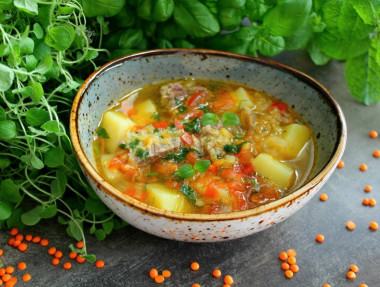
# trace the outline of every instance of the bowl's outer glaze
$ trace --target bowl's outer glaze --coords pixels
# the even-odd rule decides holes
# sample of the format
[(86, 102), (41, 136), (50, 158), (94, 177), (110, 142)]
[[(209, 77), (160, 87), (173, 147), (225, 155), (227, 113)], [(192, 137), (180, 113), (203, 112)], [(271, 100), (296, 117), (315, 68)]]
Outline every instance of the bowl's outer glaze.
[[(132, 225), (146, 232), (162, 237), (175, 240), (208, 242), (233, 239), (252, 234), (275, 224), (287, 218), (308, 202), (318, 191), (333, 172), (343, 153), (347, 137), (345, 120), (340, 107), (325, 88), (307, 75), (288, 67), (269, 61), (235, 54), (206, 50), (184, 50), (171, 49), (144, 52), (123, 57), (105, 65), (87, 79), (79, 91), (74, 102), (71, 117), (70, 130), (74, 148), (80, 163), (91, 185), (103, 202), (119, 216)], [(184, 77), (208, 78), (232, 80), (264, 91), (288, 103), (303, 116), (316, 133), (318, 150), (318, 156), (311, 180), (296, 191), (277, 201), (246, 211), (215, 215), (184, 214), (161, 210), (147, 205), (121, 193), (104, 181), (96, 171), (92, 148), (94, 132), (101, 119), (102, 113), (118, 99), (126, 93), (151, 82)]]

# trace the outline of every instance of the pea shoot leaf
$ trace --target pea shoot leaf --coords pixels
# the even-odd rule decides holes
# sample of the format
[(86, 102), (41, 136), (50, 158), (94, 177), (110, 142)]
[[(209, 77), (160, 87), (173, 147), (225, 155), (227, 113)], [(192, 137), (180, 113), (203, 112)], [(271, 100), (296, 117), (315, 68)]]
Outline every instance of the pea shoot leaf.
[(102, 215), (108, 211), (108, 209), (104, 204), (103, 202), (98, 199), (88, 198), (87, 199), (85, 203), (85, 210), (86, 210), (94, 214), (95, 215)]
[(82, 223), (75, 219), (71, 219), (69, 223), (68, 229), (70, 233), (70, 234), (75, 240), (80, 241), (83, 239), (83, 235), (82, 230), (83, 226)]
[(210, 125), (216, 125), (218, 123), (219, 119), (219, 118), (216, 114), (210, 113), (205, 113), (201, 119), (200, 121), (201, 125), (205, 126)]
[(12, 208), (8, 203), (1, 201), (0, 202), (0, 220), (4, 220), (10, 217), (12, 212)]
[(15, 227), (19, 229), (21, 229), (25, 226), (22, 222), (21, 220), (21, 216), (23, 212), (22, 208), (17, 208), (13, 210), (11, 215), (7, 220), (7, 224), (8, 228), (12, 228)]
[(47, 111), (40, 108), (29, 108), (25, 114), (26, 120), (29, 125), (33, 127), (39, 126), (49, 120), (49, 114)]
[(0, 121), (2, 121), (6, 120), (6, 113), (4, 109), (0, 106)]
[(190, 164), (186, 164), (179, 168), (176, 174), (180, 177), (185, 179), (186, 178), (192, 178), (194, 175), (195, 174), (193, 169), (191, 165)]
[(54, 203), (53, 205), (50, 205), (43, 209), (41, 213), (40, 214), (41, 218), (50, 218), (54, 217), (57, 213), (57, 207)]
[(15, 122), (8, 120), (3, 120), (5, 121), (0, 121), (0, 140), (10, 140), (17, 136), (17, 131)]
[(207, 171), (211, 164), (212, 163), (208, 160), (199, 160), (201, 161), (197, 161), (194, 165), (194, 170), (200, 173), (203, 173)]
[(9, 67), (5, 65), (0, 63), (0, 75), (1, 73), (0, 82), (0, 92), (4, 92), (6, 91), (12, 86), (14, 78), (14, 73)]
[(44, 162), (47, 167), (49, 167), (53, 168), (61, 166), (64, 164), (65, 154), (63, 150), (60, 146), (55, 147), (51, 148), (46, 152)]
[(70, 25), (65, 23), (64, 24), (57, 26), (52, 27), (47, 30), (47, 33), (45, 39), (45, 43), (58, 51), (64, 51), (68, 49), (71, 45), (72, 44), (75, 37), (75, 32), (74, 27)]
[(5, 201), (7, 201), (13, 203), (18, 203), (22, 200), (22, 196), (20, 195), (18, 186), (14, 183), (12, 179), (6, 179), (2, 181), (1, 180), (0, 191), (0, 200)]
[(225, 112), (222, 117), (222, 121), (223, 125), (227, 126), (238, 125), (240, 122), (240, 120), (238, 116), (234, 113), (230, 112)]
[(114, 227), (114, 225), (113, 221), (110, 221), (102, 223), (102, 226), (104, 230), (107, 233), (105, 234), (110, 234), (112, 231)]
[(34, 0), (14, 0), (14, 5), (19, 9), (25, 12), (32, 14), (38, 14), (38, 6), (36, 1)]
[(105, 239), (106, 237), (106, 232), (102, 229), (96, 229), (95, 231), (95, 235), (97, 238), (97, 239), (101, 241)]
[(32, 226), (37, 224), (41, 219), (40, 215), (43, 209), (43, 207), (42, 206), (38, 206), (26, 212), (21, 215), (21, 219), (23, 223), (24, 224), (28, 226)]
[(43, 130), (53, 132), (59, 132), (59, 123), (55, 120), (50, 120), (52, 121), (48, 121), (44, 123), (41, 127)]

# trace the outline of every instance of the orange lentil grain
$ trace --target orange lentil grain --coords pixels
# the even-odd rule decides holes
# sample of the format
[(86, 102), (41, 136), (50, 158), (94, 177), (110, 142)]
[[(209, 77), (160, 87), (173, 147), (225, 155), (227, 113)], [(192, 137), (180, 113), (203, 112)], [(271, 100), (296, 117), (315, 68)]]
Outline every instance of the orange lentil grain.
[(370, 192), (372, 190), (372, 186), (371, 185), (367, 185), (364, 187), (364, 191), (366, 192)]
[(359, 268), (355, 265), (353, 264), (351, 265), (350, 266), (350, 270), (354, 272), (354, 273), (358, 273), (359, 272)]
[(24, 236), (21, 234), (17, 234), (15, 237), (16, 240), (23, 241), (24, 240)]
[(159, 275), (154, 278), (155, 282), (159, 284), (163, 283), (165, 279), (162, 275)]
[(8, 240), (8, 245), (13, 246), (15, 241), (15, 240), (13, 237)]
[(60, 260), (57, 258), (53, 258), (52, 260), (52, 264), (56, 266), (60, 264)]
[(233, 277), (230, 275), (226, 275), (224, 278), (224, 283), (228, 285), (232, 285), (234, 282)]
[(21, 243), (21, 241), (17, 240), (15, 240), (13, 245), (14, 247), (18, 247)]
[(232, 287), (230, 285), (226, 284), (224, 284), (223, 287)]
[(285, 272), (285, 276), (290, 279), (291, 278), (292, 278), (294, 274), (293, 271), (289, 270), (286, 270)]
[(48, 250), (48, 254), (50, 255), (54, 255), (55, 254), (57, 250), (56, 247), (50, 247)]
[(9, 274), (4, 274), (2, 277), (2, 281), (4, 282), (8, 282), (11, 278), (11, 275)]
[(347, 274), (347, 278), (350, 279), (355, 279), (356, 278), (356, 274), (352, 271), (348, 271)]
[(162, 272), (162, 276), (166, 277), (164, 278), (169, 278), (171, 276), (171, 272), (168, 270), (163, 270)]
[(296, 264), (296, 260), (295, 256), (290, 256), (288, 259), (288, 263), (291, 264)]
[(221, 270), (217, 269), (213, 270), (213, 271), (212, 275), (217, 278), (220, 278), (222, 274)]
[(368, 167), (366, 164), (361, 164), (359, 167), (360, 170), (364, 172), (365, 171), (367, 171)]
[(22, 252), (26, 251), (28, 247), (26, 243), (22, 243), (18, 246), (18, 250)]
[(290, 269), (293, 273), (297, 273), (299, 270), (299, 266), (295, 264), (291, 264), (293, 265), (290, 265)]
[(15, 227), (11, 229), (10, 232), (11, 237), (12, 236), (16, 236), (19, 232), (18, 228), (15, 228)]
[(4, 275), (6, 272), (5, 273), (5, 268), (0, 268), (0, 277)]
[(288, 263), (284, 262), (283, 262), (281, 266), (282, 269), (284, 270), (288, 270), (290, 267)]
[(323, 192), (320, 196), (320, 200), (322, 201), (326, 201), (328, 199), (328, 195), (324, 193)]
[(4, 255), (2, 254), (4, 253), (2, 249), (0, 249), (0, 256)]
[(197, 283), (196, 283), (191, 286), (193, 287), (199, 287), (201, 286)]
[(287, 255), (290, 256), (294, 256), (295, 258), (296, 254), (296, 251), (294, 249), (290, 249), (288, 250), (287, 251)]
[(149, 276), (153, 279), (158, 276), (158, 270), (154, 268), (150, 270), (149, 275)]
[(105, 264), (103, 260), (97, 260), (95, 264), (95, 266), (99, 269), (103, 268), (105, 265)]
[(77, 257), (77, 253), (73, 251), (72, 250), (69, 254), (69, 258), (71, 259), (75, 259)]
[(28, 272), (26, 275), (25, 273), (22, 277), (22, 279), (25, 283), (26, 282), (30, 281), (32, 277), (31, 276)]
[(331, 287), (331, 285), (329, 284), (324, 284), (323, 287)]
[(373, 156), (377, 158), (380, 157), (380, 150), (374, 150), (373, 152)]
[(32, 242), (35, 243), (39, 243), (41, 241), (41, 237), (39, 236), (35, 236), (34, 238), (33, 236)]
[(84, 246), (84, 242), (82, 241), (78, 241), (80, 242), (77, 242), (76, 246), (77, 248), (82, 249)]
[(197, 271), (195, 270), (199, 270), (200, 267), (199, 264), (200, 263), (195, 262), (191, 263), (191, 266), (190, 266), (192, 270)]
[(49, 243), (48, 239), (43, 239), (40, 241), (40, 245), (44, 247), (48, 246), (49, 244)]
[(369, 132), (369, 136), (372, 138), (377, 138), (378, 137), (378, 133), (374, 130), (373, 130)]
[(343, 168), (345, 164), (343, 160), (340, 160), (337, 165), (338, 168)]
[(360, 284), (359, 287), (368, 287), (368, 285), (366, 284)]
[(29, 234), (25, 236), (25, 240), (29, 242), (33, 239), (33, 236), (30, 234)]
[(288, 256), (286, 252), (280, 252), (279, 257), (280, 260), (285, 261), (288, 259)]
[(371, 221), (369, 227), (373, 230), (377, 230), (378, 228), (378, 223), (374, 221)]
[(13, 274), (15, 270), (13, 266), (7, 266), (5, 269), (6, 273), (11, 274)]
[(372, 198), (370, 198), (368, 204), (371, 206), (376, 206), (376, 200)]
[(84, 263), (86, 259), (80, 256), (77, 256), (76, 259), (77, 262), (80, 263)]
[(352, 230), (354, 230), (356, 228), (356, 224), (352, 221), (347, 221), (346, 224), (347, 229)]
[(19, 262), (17, 268), (20, 270), (25, 270), (27, 266), (25, 262)]
[(366, 206), (369, 204), (369, 199), (367, 198), (365, 198), (362, 200), (362, 204)]
[(62, 251), (56, 251), (54, 255), (55, 257), (59, 259), (62, 258), (63, 254)]
[(72, 265), (71, 262), (66, 262), (63, 264), (63, 268), (67, 270), (71, 269)]
[(324, 240), (324, 235), (320, 234), (319, 233), (316, 237), (316, 241), (320, 243), (322, 243)]
[(3, 284), (3, 282), (0, 278), (0, 286), (4, 285)]

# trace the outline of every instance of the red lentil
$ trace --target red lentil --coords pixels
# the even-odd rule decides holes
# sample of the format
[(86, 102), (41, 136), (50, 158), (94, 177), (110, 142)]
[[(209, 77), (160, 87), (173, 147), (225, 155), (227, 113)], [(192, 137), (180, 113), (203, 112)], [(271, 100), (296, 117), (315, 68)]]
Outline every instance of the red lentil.
[(368, 166), (365, 164), (361, 164), (359, 167), (360, 170), (363, 171), (363, 172), (368, 170)]
[(368, 203), (369, 203), (370, 206), (376, 206), (376, 200), (372, 198), (370, 198)]
[(168, 270), (163, 270), (162, 272), (162, 276), (166, 277), (164, 278), (169, 278), (171, 276), (171, 272)]
[(285, 261), (288, 259), (288, 256), (286, 252), (280, 252), (279, 257), (280, 260)]
[(191, 267), (191, 269), (195, 271), (198, 270), (199, 270), (200, 266), (199, 267), (199, 263), (195, 262), (193, 262), (190, 267)]
[(158, 276), (158, 270), (156, 269), (151, 269), (149, 273), (149, 276), (153, 279)]
[(378, 136), (378, 135), (377, 131), (373, 130), (369, 132), (369, 136), (372, 138), (377, 138)]
[(15, 237), (16, 240), (23, 241), (24, 240), (24, 236), (21, 234), (17, 234)]
[(16, 267), (20, 270), (25, 270), (27, 266), (25, 262), (21, 262), (17, 264), (19, 265)]
[(285, 272), (285, 276), (290, 279), (291, 278), (293, 277), (294, 273), (290, 270), (286, 270)]
[(48, 246), (49, 245), (49, 241), (47, 239), (43, 239), (40, 241), (40, 245), (44, 247)]
[(25, 236), (25, 240), (29, 242), (33, 239), (33, 236), (30, 234), (29, 234)]
[(356, 224), (352, 221), (347, 221), (346, 225), (347, 229), (352, 230), (354, 230), (356, 228)]
[(13, 266), (7, 266), (5, 269), (6, 273), (11, 274), (13, 274), (15, 270)]
[(60, 260), (57, 258), (53, 258), (52, 260), (52, 264), (56, 266), (60, 264)]
[(160, 284), (164, 282), (165, 278), (161, 275), (159, 275), (154, 278), (156, 283)]
[(103, 260), (97, 260), (95, 264), (95, 266), (99, 269), (103, 268), (105, 265), (105, 264)]
[(26, 275), (25, 273), (22, 277), (22, 279), (25, 283), (26, 282), (30, 281), (32, 277), (31, 276), (28, 272)]
[(316, 237), (316, 241), (320, 243), (322, 243), (324, 240), (324, 235), (320, 234), (319, 233)]
[(322, 201), (326, 201), (328, 199), (328, 195), (324, 193), (323, 192), (320, 196), (320, 200)]
[(343, 160), (340, 160), (337, 165), (338, 168), (343, 168), (345, 164)]
[(291, 264), (293, 265), (290, 265), (290, 269), (293, 273), (297, 273), (299, 270), (299, 266), (295, 264)]
[(377, 158), (380, 157), (380, 150), (375, 150), (374, 149), (373, 156)]
[(377, 230), (378, 228), (378, 223), (374, 221), (370, 222), (370, 225), (369, 225), (372, 230)]
[(224, 278), (224, 283), (230, 285), (232, 285), (234, 282), (233, 277), (230, 275), (226, 275)]
[(288, 259), (288, 263), (291, 264), (296, 264), (296, 260), (295, 256), (290, 256)]
[(28, 246), (27, 245), (26, 243), (22, 243), (18, 246), (18, 250), (22, 252), (26, 251)]
[(50, 255), (54, 255), (55, 254), (57, 250), (56, 247), (50, 247), (48, 250), (48, 254)]
[(350, 279), (355, 279), (356, 278), (356, 274), (352, 271), (348, 271), (347, 274), (347, 278)]
[(217, 278), (220, 278), (222, 274), (220, 270), (219, 269), (215, 269), (215, 271), (214, 269), (212, 275)]
[(353, 264), (351, 265), (350, 266), (350, 270), (354, 272), (354, 273), (358, 273), (359, 272), (359, 268), (355, 265)]
[(296, 254), (296, 251), (293, 249), (288, 249), (290, 250), (286, 250), (288, 251), (286, 252), (288, 256), (294, 256), (295, 258)]
[(362, 200), (362, 204), (366, 206), (369, 204), (369, 199), (367, 198), (365, 198)]
[(288, 270), (290, 267), (288, 263), (284, 262), (283, 262), (281, 266), (282, 269), (284, 270)]
[(370, 192), (372, 190), (372, 186), (371, 185), (367, 185), (364, 187), (364, 191), (366, 192)]
[(72, 251), (69, 253), (69, 258), (72, 259), (74, 259), (78, 256), (76, 252)]
[(19, 232), (18, 228), (15, 228), (15, 227), (11, 229), (10, 232), (11, 237), (12, 236), (16, 236)]
[(72, 265), (71, 262), (66, 262), (63, 264), (63, 268), (67, 270), (71, 269)]

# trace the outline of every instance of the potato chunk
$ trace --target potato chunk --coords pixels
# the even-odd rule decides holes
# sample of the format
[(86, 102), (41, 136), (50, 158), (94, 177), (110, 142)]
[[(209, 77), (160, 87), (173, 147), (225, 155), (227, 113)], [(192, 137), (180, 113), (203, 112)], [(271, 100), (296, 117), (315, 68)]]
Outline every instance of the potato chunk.
[(254, 107), (254, 105), (249, 95), (246, 90), (242, 87), (241, 87), (232, 92), (232, 94), (234, 99), (238, 102), (239, 102), (239, 107), (242, 108), (250, 108)]
[(148, 196), (147, 203), (158, 208), (167, 210), (171, 211), (182, 212), (187, 212), (189, 209), (189, 204), (185, 196), (179, 192), (168, 188), (161, 184), (153, 183), (145, 185), (148, 192)]
[(131, 129), (135, 125), (134, 122), (127, 117), (123, 114), (119, 112), (111, 111), (107, 111), (103, 116), (102, 127), (104, 127), (109, 135), (109, 139), (105, 139), (105, 144), (106, 150), (110, 153), (115, 153), (120, 141), (127, 131)]
[(262, 153), (252, 160), (252, 163), (256, 171), (259, 175), (263, 176), (273, 182), (277, 185), (282, 188), (287, 188), (292, 184), (294, 180), (295, 172), (293, 168), (289, 165), (285, 163), (279, 161), (275, 159), (270, 155), (265, 153)]
[(284, 127), (284, 131), (281, 136), (286, 142), (287, 144), (286, 155), (289, 159), (297, 157), (302, 148), (303, 148), (310, 138), (311, 134), (311, 131), (307, 126), (298, 124), (291, 124)]
[(149, 100), (146, 100), (137, 105), (137, 112), (139, 116), (146, 117), (150, 118), (153, 114), (157, 112), (156, 107), (152, 100), (148, 99)]

